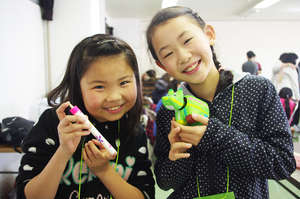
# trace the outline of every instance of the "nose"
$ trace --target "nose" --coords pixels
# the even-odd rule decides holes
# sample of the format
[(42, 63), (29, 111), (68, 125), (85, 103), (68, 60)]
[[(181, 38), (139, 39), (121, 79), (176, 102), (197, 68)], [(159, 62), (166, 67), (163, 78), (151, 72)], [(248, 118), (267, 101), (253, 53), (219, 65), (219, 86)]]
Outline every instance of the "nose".
[(189, 62), (192, 56), (192, 55), (188, 49), (182, 48), (178, 48), (177, 53), (178, 61), (180, 65), (185, 64)]
[(120, 91), (118, 90), (120, 89), (114, 89), (112, 90), (108, 92), (107, 91), (106, 101), (109, 102), (114, 102), (118, 101), (122, 99), (122, 95)]

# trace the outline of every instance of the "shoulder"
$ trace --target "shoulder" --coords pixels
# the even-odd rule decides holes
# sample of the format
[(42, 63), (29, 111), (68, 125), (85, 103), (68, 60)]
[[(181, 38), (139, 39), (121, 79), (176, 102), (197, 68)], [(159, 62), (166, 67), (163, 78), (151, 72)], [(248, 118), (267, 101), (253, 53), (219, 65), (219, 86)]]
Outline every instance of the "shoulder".
[(39, 119), (37, 124), (46, 124), (48, 127), (49, 123), (51, 126), (51, 124), (57, 126), (59, 122), (59, 120), (56, 113), (56, 109), (54, 108), (49, 108), (51, 109), (46, 109), (41, 115)]
[(273, 85), (271, 81), (271, 80), (268, 79), (262, 76), (258, 75), (254, 75), (246, 74), (237, 80), (235, 84), (242, 86), (257, 86), (264, 87), (264, 86), (268, 87)]
[(50, 109), (46, 109), (41, 115), (40, 118), (47, 117), (56, 117), (57, 119), (56, 109), (54, 108), (48, 108)]
[(239, 73), (233, 72), (233, 81), (235, 85), (242, 86), (247, 86), (251, 85), (256, 86), (256, 85), (267, 86), (271, 86), (273, 85), (271, 81), (271, 80), (268, 79), (260, 75), (252, 75), (248, 73)]
[(39, 119), (32, 129), (28, 136), (36, 137), (38, 135), (45, 134), (49, 134), (46, 132), (51, 132), (55, 133), (57, 131), (57, 127), (59, 122), (59, 120), (56, 114), (56, 112), (54, 108), (49, 108), (51, 109), (46, 109), (41, 115), (39, 118)]
[(246, 76), (236, 83), (235, 84), (235, 88), (245, 95), (249, 94), (251, 96), (261, 98), (259, 97), (273, 96), (277, 95), (276, 89), (270, 80), (262, 76), (254, 75), (246, 75)]
[[(33, 146), (37, 146), (40, 148), (44, 147), (43, 146), (43, 142), (47, 144), (47, 146), (53, 145), (57, 146), (58, 144), (58, 139), (57, 126), (59, 122), (59, 121), (54, 108), (50, 108), (50, 109), (45, 110), (41, 115), (38, 121), (31, 130), (29, 134), (24, 138), (22, 145), (22, 149), (25, 153), (29, 147)], [(49, 148), (46, 149), (49, 150)]]

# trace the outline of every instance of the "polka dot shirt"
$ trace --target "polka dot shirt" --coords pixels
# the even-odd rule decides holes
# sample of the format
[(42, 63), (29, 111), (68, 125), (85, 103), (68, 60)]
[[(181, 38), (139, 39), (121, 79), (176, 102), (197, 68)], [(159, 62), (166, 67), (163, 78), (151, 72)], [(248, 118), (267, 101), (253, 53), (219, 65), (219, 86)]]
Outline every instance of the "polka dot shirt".
[[(157, 126), (158, 130), (154, 152), (157, 157), (154, 170), (159, 187), (165, 190), (172, 188), (175, 190), (168, 198), (173, 199), (189, 199), (198, 197), (196, 176), (198, 176), (200, 195), (203, 196), (226, 192), (227, 174), (227, 166), (229, 169), (229, 191), (233, 191), (236, 199), (262, 199), (269, 198), (267, 179), (273, 179), (277, 180), (287, 178), (295, 169), (295, 160), (293, 154), (293, 147), (291, 135), (286, 117), (277, 94), (274, 87), (270, 81), (260, 76), (247, 75), (235, 83), (234, 90), (234, 97), (231, 128), (228, 124), (230, 113), (232, 90), (232, 84), (219, 93), (212, 102), (208, 102), (210, 110), (209, 122), (205, 133), (198, 145), (188, 150), (191, 155), (188, 159), (180, 159), (176, 161), (169, 161), (168, 156), (170, 146), (168, 138), (168, 134), (170, 130), (170, 122), (175, 113), (168, 110), (163, 106), (157, 114)], [(191, 94), (189, 90), (183, 84), (184, 94)]]

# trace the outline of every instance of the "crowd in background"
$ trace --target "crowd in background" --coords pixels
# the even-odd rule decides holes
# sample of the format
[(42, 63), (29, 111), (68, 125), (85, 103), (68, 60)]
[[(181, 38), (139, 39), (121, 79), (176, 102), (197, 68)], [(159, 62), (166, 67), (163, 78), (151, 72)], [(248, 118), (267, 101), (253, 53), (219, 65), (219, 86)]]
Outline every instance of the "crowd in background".
[[(299, 118), (300, 113), (298, 104), (300, 99), (300, 60), (297, 65), (298, 54), (294, 53), (282, 53), (279, 58), (280, 64), (273, 67), (272, 81), (277, 91), (290, 124), (292, 133), (296, 131), (300, 131)], [(142, 119), (142, 123), (145, 129), (146, 134), (150, 140), (150, 144), (153, 145), (155, 141), (156, 131), (156, 122), (155, 124), (156, 114), (161, 106), (161, 98), (166, 95), (169, 89), (175, 90), (180, 83), (180, 82), (170, 76), (166, 73), (160, 77), (157, 77), (155, 70), (151, 69), (142, 74), (142, 79), (143, 103), (144, 107)], [(256, 54), (251, 50), (246, 53), (247, 61), (242, 64), (242, 71), (249, 73), (252, 75), (260, 75), (262, 71), (262, 66), (256, 59)]]
[(142, 79), (143, 103), (143, 107), (142, 124), (145, 130), (146, 134), (150, 141), (150, 145), (154, 145), (156, 133), (156, 124), (155, 122), (156, 118), (156, 114), (161, 106), (162, 105), (161, 98), (166, 95), (169, 89), (176, 90), (180, 82), (170, 76), (166, 73), (159, 78), (156, 74), (155, 70), (151, 69), (142, 74)]
[(299, 116), (300, 112), (299, 111), (300, 89), (299, 84), (300, 86), (300, 61), (297, 66), (298, 55), (294, 53), (284, 53), (279, 56), (280, 65), (273, 67), (273, 72), (272, 81), (281, 99), (282, 104), (288, 118), (291, 129), (293, 136), (295, 131), (299, 131)]

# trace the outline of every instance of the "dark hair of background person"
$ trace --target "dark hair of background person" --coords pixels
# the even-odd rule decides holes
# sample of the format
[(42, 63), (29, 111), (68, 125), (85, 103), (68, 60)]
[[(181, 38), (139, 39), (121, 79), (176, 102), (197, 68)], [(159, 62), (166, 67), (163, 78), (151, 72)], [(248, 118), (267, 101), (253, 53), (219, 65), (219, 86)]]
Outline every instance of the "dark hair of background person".
[(296, 65), (296, 60), (298, 59), (298, 55), (295, 53), (284, 53), (280, 55), (279, 60), (283, 63), (290, 63)]
[[(156, 14), (153, 18), (148, 27), (146, 33), (147, 42), (149, 50), (152, 56), (155, 60), (159, 61), (152, 44), (152, 37), (154, 32), (158, 25), (162, 24), (167, 21), (174, 18), (182, 16), (187, 16), (196, 21), (199, 26), (202, 30), (205, 28), (206, 24), (202, 18), (196, 12), (189, 8), (180, 6), (173, 6), (175, 7), (171, 7), (163, 9)], [(230, 71), (220, 70), (220, 79), (216, 92), (216, 94), (225, 88), (230, 84), (232, 83), (233, 77), (232, 73)], [(220, 62), (217, 59), (213, 46), (211, 45), (210, 47), (212, 52), (214, 64), (218, 70), (221, 66)]]
[[(135, 129), (139, 122), (142, 109), (142, 99), (138, 65), (136, 57), (133, 50), (127, 43), (122, 40), (110, 35), (102, 34), (97, 34), (90, 37), (85, 38), (79, 43), (75, 47), (71, 53), (63, 79), (59, 85), (47, 94), (47, 100), (49, 105), (53, 107), (57, 107), (61, 104), (69, 100), (73, 105), (77, 105), (83, 112), (87, 112), (84, 106), (80, 85), (80, 81), (83, 76), (93, 62), (98, 59), (101, 59), (101, 57), (106, 57), (116, 55), (124, 55), (129, 65), (133, 71), (136, 79), (137, 93), (137, 97), (136, 102), (132, 109), (128, 111), (128, 122), (126, 122), (127, 127), (130, 133), (136, 133), (129, 129)], [(110, 66), (102, 66), (105, 67), (112, 67)]]
[(151, 69), (147, 71), (146, 70), (146, 74), (151, 78), (156, 78), (156, 74), (155, 70)]
[(256, 56), (254, 52), (253, 51), (249, 51), (245, 54), (247, 54), (247, 58), (250, 59)]
[(288, 119), (290, 119), (291, 110), (290, 108), (289, 101), (293, 94), (292, 90), (291, 89), (287, 87), (282, 87), (284, 88), (280, 89), (279, 94), (280, 98), (283, 98), (285, 103), (285, 111)]
[(168, 90), (170, 89), (174, 89), (172, 90), (176, 91), (178, 87), (181, 82), (182, 81), (179, 81), (175, 79), (174, 79), (170, 81), (168, 85)]

